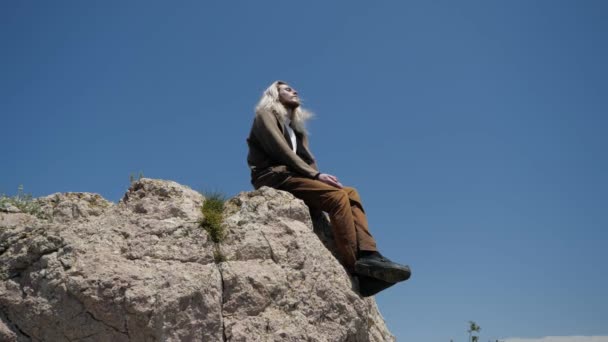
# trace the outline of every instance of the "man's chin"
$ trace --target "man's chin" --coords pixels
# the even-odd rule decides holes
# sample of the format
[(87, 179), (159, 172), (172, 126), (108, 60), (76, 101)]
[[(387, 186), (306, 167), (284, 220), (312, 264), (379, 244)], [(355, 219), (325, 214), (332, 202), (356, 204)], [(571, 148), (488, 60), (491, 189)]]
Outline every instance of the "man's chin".
[(300, 103), (298, 102), (290, 102), (286, 104), (286, 108), (287, 107), (291, 109), (295, 109), (299, 107), (300, 105)]

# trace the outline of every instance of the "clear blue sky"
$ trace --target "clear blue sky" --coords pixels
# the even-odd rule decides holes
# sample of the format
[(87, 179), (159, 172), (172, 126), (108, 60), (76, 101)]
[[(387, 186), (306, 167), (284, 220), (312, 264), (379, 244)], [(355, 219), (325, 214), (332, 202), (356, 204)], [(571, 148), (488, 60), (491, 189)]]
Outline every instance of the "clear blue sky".
[(142, 171), (146, 177), (176, 180), (195, 189), (219, 189), (231, 195), (251, 189), (246, 161), (246, 142), (255, 104), (264, 89), (277, 78), (291, 82), (317, 116), (310, 124), (311, 146), (322, 170), (359, 189), (368, 213), (371, 228), (384, 255), (412, 266), (414, 278), (376, 296), (389, 327), (401, 341), (466, 341), (467, 320), (474, 320), (482, 327), (481, 341), (498, 338), (556, 335), (608, 335), (608, 16), (608, 1), (444, 1), (329, 1), (323, 2), (213, 1), (1, 1), (0, 6), (0, 130), (1, 142), (0, 193), (14, 194), (20, 184), (36, 197), (58, 192), (95, 192), (116, 203), (128, 188), (129, 174)]

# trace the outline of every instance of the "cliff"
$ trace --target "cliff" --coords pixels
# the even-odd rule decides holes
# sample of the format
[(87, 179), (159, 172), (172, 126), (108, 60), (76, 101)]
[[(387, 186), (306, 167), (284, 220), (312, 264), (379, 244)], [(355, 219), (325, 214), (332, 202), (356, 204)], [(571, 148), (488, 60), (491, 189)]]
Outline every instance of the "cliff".
[(41, 206), (41, 218), (12, 209), (0, 213), (0, 341), (391, 341), (395, 339), (388, 331), (373, 298), (362, 298), (357, 291), (357, 285), (331, 253), (331, 240), (326, 219), (322, 216), (313, 221), (305, 204), (288, 193), (268, 188), (242, 193), (227, 201), (224, 210), (226, 237), (217, 245), (199, 225), (204, 197), (196, 191), (171, 181), (143, 179), (133, 183), (119, 203), (115, 204), (91, 193), (59, 193), (37, 199)]

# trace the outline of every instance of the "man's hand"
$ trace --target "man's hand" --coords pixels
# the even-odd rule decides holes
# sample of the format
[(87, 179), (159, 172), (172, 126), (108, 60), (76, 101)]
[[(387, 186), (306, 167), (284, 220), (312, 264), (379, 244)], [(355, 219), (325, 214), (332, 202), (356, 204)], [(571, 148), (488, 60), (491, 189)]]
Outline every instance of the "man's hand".
[(329, 185), (339, 188), (343, 188), (343, 185), (338, 181), (337, 177), (336, 177), (332, 175), (321, 173), (318, 177), (317, 179)]

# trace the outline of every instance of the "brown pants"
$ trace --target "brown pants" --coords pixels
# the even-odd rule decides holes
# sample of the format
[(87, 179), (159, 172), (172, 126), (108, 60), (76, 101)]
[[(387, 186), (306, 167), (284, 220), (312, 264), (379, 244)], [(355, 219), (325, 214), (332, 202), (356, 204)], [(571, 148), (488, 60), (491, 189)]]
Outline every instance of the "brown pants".
[(349, 271), (353, 271), (358, 251), (377, 251), (376, 242), (369, 231), (366, 216), (358, 192), (353, 187), (345, 187), (341, 189), (334, 187), (317, 180), (299, 177), (291, 177), (278, 188), (290, 192), (296, 197), (303, 200), (311, 209), (324, 211), (329, 214), (336, 247), (344, 265)]

